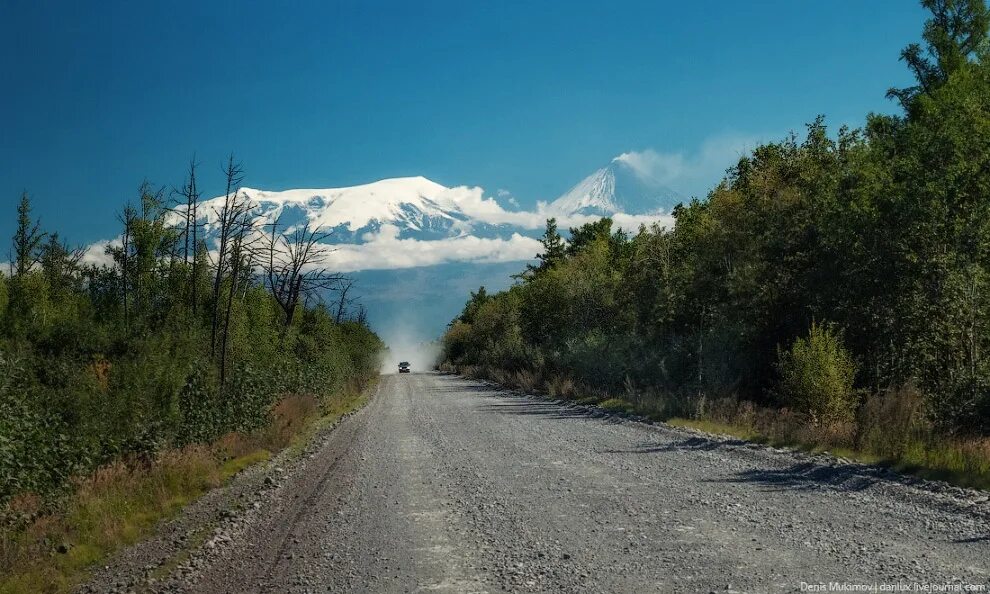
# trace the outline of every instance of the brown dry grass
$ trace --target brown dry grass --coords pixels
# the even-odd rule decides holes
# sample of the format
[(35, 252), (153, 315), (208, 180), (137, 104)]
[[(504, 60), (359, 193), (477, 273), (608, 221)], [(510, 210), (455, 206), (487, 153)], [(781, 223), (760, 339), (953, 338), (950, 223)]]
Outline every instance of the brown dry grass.
[(549, 395), (555, 398), (564, 399), (573, 399), (577, 397), (578, 392), (576, 384), (572, 379), (558, 375), (553, 375), (546, 383), (546, 390)]

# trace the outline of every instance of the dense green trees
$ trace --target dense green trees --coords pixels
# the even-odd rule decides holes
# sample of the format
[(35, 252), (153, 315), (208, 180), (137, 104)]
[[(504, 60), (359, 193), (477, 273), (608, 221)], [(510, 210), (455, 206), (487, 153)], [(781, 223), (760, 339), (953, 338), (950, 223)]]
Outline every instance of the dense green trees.
[[(48, 494), (65, 487), (69, 477), (121, 456), (152, 456), (159, 449), (214, 439), (230, 431), (250, 431), (267, 423), (271, 407), (280, 395), (295, 393), (323, 395), (355, 387), (378, 371), (379, 340), (362, 322), (335, 319), (325, 307), (299, 305), (288, 319), (257, 273), (263, 269), (260, 252), (249, 250), (246, 241), (250, 212), (233, 183), (230, 192), (228, 218), (228, 245), (208, 251), (198, 219), (178, 215), (148, 183), (141, 186), (136, 207), (128, 205), (120, 216), (121, 236), (106, 249), (111, 262), (101, 266), (82, 264), (81, 253), (68, 248), (54, 232), (46, 234), (31, 216), (27, 195), (20, 202), (9, 276), (0, 275), (0, 501), (23, 491)], [(193, 170), (184, 195), (194, 209), (198, 198)]]
[[(863, 130), (842, 129), (830, 134), (822, 116), (808, 125), (807, 134), (760, 146), (737, 162), (707, 197), (676, 208), (674, 229), (645, 228), (630, 236), (614, 232), (608, 218), (571, 231), (565, 248), (555, 242), (556, 227), (550, 221), (543, 242), (547, 252), (509, 291), (486, 297), (486, 305), (452, 326), (445, 339), (447, 360), (455, 364), (486, 365), (570, 377), (603, 390), (644, 390), (657, 394), (744, 398), (768, 405), (795, 406), (814, 414), (821, 381), (839, 387), (833, 403), (852, 414), (862, 394), (879, 393), (906, 385), (918, 386), (926, 396), (929, 418), (943, 427), (962, 432), (990, 432), (990, 60), (986, 56), (988, 12), (982, 0), (924, 0), (932, 15), (923, 32), (926, 45), (910, 45), (902, 56), (918, 80), (915, 87), (890, 92), (906, 108), (903, 116), (870, 115)], [(816, 358), (824, 367), (817, 376), (807, 366)], [(837, 416), (831, 404), (816, 411)]]

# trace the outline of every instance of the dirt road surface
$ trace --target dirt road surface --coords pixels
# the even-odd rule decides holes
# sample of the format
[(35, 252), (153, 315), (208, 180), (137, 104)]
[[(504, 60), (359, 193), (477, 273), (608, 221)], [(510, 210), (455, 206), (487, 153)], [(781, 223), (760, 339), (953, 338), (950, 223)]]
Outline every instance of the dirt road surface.
[[(322, 436), (299, 462), (243, 479), (257, 490), (216, 499), (242, 503), (202, 546), (164, 577), (152, 570), (162, 557), (131, 551), (92, 583), (92, 590), (218, 593), (265, 592), (491, 592), (514, 591), (581, 592), (751, 592), (802, 591), (802, 584), (986, 585), (990, 579), (990, 505), (983, 494), (897, 476), (882, 470), (617, 418), (590, 409), (511, 394), (488, 385), (452, 376), (414, 374), (384, 376), (371, 403)], [(140, 579), (121, 579), (130, 566), (150, 560)]]

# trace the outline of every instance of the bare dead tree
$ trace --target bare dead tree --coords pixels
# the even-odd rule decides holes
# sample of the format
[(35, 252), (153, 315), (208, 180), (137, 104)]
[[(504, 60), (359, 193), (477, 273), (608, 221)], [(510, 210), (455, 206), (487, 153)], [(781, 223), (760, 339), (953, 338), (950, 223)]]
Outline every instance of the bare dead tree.
[(334, 306), (334, 319), (337, 324), (341, 324), (348, 309), (357, 299), (354, 295), (348, 296), (355, 283), (355, 279), (348, 277), (343, 277), (336, 286), (335, 290), (339, 292), (339, 296)]
[(219, 245), (215, 267), (212, 296), (211, 331), (211, 357), (215, 359), (217, 352), (217, 342), (221, 310), (221, 294), (222, 282), (231, 263), (229, 251), (233, 237), (240, 224), (241, 218), (245, 216), (248, 210), (247, 200), (239, 198), (239, 188), (243, 178), (243, 170), (240, 163), (235, 162), (233, 155), (229, 155), (228, 161), (223, 170), (226, 178), (226, 188), (223, 206), (218, 210), (214, 209), (219, 224)]
[(199, 225), (198, 210), (200, 195), (196, 184), (195, 175), (195, 156), (190, 162), (189, 207), (187, 210), (187, 214), (191, 231), (191, 256), (192, 260), (191, 265), (191, 301), (193, 314), (196, 314), (198, 307), (199, 267), (200, 261), (198, 257), (199, 243), (198, 233)]
[(190, 306), (194, 316), (198, 306), (198, 266), (199, 262), (197, 257), (198, 241), (198, 210), (200, 195), (197, 187), (196, 174), (197, 163), (194, 156), (190, 161), (187, 179), (181, 189), (175, 190), (175, 193), (184, 198), (184, 208), (182, 208), (184, 246), (183, 251), (183, 261), (187, 264), (191, 264), (190, 277)]
[(280, 220), (276, 219), (271, 225), (271, 231), (263, 245), (261, 263), (265, 286), (278, 304), (284, 316), (284, 323), (281, 335), (283, 340), (302, 297), (316, 295), (319, 291), (332, 289), (344, 276), (333, 272), (320, 265), (331, 251), (323, 242), (332, 234), (310, 226), (309, 222), (284, 232), (280, 231)]
[(252, 235), (255, 223), (253, 212), (253, 205), (245, 198), (236, 203), (237, 210), (233, 219), (233, 227), (231, 241), (230, 265), (231, 270), (223, 322), (223, 327), (220, 350), (220, 376), (221, 384), (225, 384), (226, 376), (231, 315), (236, 295), (242, 284), (246, 287), (251, 277), (250, 272), (253, 266), (254, 239)]
[(183, 200), (172, 210), (182, 217), (181, 224), (183, 229), (181, 233), (184, 241), (183, 248), (183, 261), (188, 264), (196, 243), (195, 230), (197, 223), (198, 200), (200, 196), (197, 188), (196, 173), (197, 164), (194, 156), (189, 165), (189, 171), (182, 187), (177, 189), (173, 188), (173, 193), (180, 196)]

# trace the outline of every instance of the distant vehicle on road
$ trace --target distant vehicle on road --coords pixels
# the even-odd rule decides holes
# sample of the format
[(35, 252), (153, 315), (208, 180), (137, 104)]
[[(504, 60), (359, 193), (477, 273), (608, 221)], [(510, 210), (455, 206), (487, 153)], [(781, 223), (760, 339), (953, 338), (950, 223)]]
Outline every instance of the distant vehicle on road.
[(411, 373), (410, 364), (407, 362), (404, 361), (399, 363), (399, 373)]

